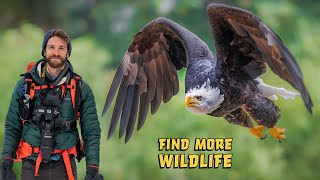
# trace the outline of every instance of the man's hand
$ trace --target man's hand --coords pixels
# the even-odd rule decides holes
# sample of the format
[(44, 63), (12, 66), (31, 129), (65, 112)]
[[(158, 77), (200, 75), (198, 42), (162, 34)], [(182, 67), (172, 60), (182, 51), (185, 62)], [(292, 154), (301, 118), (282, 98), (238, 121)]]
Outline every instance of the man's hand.
[(94, 165), (88, 165), (86, 169), (86, 173), (85, 180), (104, 180), (104, 177), (100, 174), (99, 173), (99, 167)]
[(13, 165), (13, 160), (11, 159), (3, 159), (2, 166), (1, 164), (0, 171), (0, 180), (16, 180), (16, 176), (13, 171), (12, 169)]

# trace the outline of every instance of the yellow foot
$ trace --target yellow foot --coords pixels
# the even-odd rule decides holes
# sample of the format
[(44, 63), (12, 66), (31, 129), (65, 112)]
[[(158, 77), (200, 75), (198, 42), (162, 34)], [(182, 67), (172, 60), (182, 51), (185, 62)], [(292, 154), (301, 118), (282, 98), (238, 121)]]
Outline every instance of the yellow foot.
[(259, 125), (259, 126), (251, 128), (249, 128), (252, 135), (259, 137), (261, 139), (265, 139), (267, 135), (266, 134), (263, 138), (263, 133), (262, 135), (264, 128), (265, 130), (265, 127), (261, 125)]
[(270, 128), (270, 133), (275, 139), (279, 140), (280, 143), (282, 141), (280, 140), (285, 140), (286, 138), (286, 136), (282, 134), (285, 132), (285, 128), (278, 128), (275, 126), (272, 128)]

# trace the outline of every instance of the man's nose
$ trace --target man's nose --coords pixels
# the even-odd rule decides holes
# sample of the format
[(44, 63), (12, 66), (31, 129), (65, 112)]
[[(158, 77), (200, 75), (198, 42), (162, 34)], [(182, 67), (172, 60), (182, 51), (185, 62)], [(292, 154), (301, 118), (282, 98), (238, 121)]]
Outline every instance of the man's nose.
[(52, 51), (53, 55), (59, 55), (59, 50), (57, 49), (55, 49)]

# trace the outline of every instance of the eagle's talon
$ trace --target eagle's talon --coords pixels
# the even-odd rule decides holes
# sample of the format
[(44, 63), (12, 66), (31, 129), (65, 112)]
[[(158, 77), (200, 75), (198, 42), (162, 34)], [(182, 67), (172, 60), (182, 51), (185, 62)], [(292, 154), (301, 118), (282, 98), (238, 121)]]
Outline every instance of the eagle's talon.
[(251, 134), (260, 138), (261, 139), (265, 139), (266, 138), (266, 134), (264, 137), (262, 133), (264, 131), (265, 127), (261, 125), (256, 127), (250, 128), (250, 130)]
[(264, 140), (267, 136), (266, 134), (264, 137), (263, 137), (259, 139)]
[(278, 128), (275, 126), (272, 128), (270, 128), (270, 133), (275, 139), (279, 140), (280, 144), (281, 142), (281, 141), (286, 139), (286, 136), (282, 133), (284, 133), (286, 129), (284, 128)]
[(279, 143), (281, 143), (287, 139), (281, 139), (280, 138)]

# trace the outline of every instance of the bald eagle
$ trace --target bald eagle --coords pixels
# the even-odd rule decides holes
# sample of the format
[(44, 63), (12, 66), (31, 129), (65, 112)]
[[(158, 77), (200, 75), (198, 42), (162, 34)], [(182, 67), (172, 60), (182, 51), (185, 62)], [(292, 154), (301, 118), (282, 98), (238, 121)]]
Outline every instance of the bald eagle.
[[(275, 33), (255, 15), (245, 10), (235, 7), (219, 4), (210, 4), (207, 8), (208, 15), (216, 48), (216, 54), (212, 53), (204, 41), (184, 27), (169, 19), (160, 17), (148, 23), (136, 34), (131, 42), (115, 75), (105, 102), (102, 114), (107, 111), (117, 92), (117, 96), (109, 128), (108, 139), (113, 135), (120, 119), (119, 139), (126, 133), (125, 142), (129, 141), (137, 120), (138, 131), (145, 122), (150, 106), (151, 114), (156, 113), (161, 103), (166, 103), (179, 92), (178, 70), (186, 67), (185, 82), (185, 106), (190, 113), (205, 114), (216, 117), (224, 117), (228, 122), (249, 128), (252, 134), (263, 139), (263, 130), (269, 127), (271, 136), (280, 141), (286, 138), (284, 134), (285, 129), (276, 127), (276, 123), (280, 117), (280, 111), (273, 101), (279, 94), (285, 98), (293, 98), (297, 95), (301, 95), (308, 111), (312, 112), (313, 103), (303, 81), (301, 72), (293, 56), (285, 46), (279, 36)], [(264, 84), (260, 76), (266, 72), (267, 66), (277, 75), (298, 90), (300, 93), (294, 92)], [(254, 127), (252, 120), (259, 125)]]

